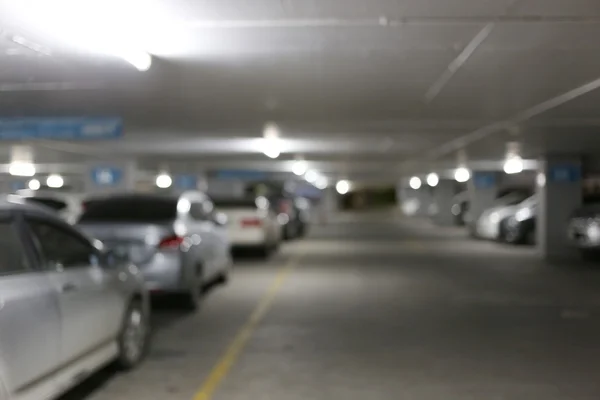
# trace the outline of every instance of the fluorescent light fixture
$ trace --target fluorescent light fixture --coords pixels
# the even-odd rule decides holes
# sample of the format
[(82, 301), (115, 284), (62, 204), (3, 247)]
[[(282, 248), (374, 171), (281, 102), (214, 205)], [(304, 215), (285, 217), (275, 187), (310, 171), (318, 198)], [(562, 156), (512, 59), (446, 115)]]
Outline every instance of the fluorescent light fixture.
[(505, 173), (508, 174), (515, 174), (520, 173), (522, 172), (524, 167), (522, 158), (519, 156), (512, 156), (507, 159), (504, 164), (503, 168)]
[(281, 152), (280, 151), (278, 147), (272, 143), (270, 143), (263, 151), (264, 154), (268, 157), (272, 159), (274, 159), (278, 158)]
[(305, 173), (305, 180), (310, 183), (314, 183), (318, 180), (319, 176), (317, 172), (312, 170), (310, 170)]
[(300, 176), (306, 173), (307, 169), (307, 166), (305, 161), (304, 161), (299, 160), (294, 162), (292, 169), (292, 171), (295, 175)]
[(415, 190), (419, 189), (422, 185), (421, 179), (415, 176), (416, 177), (412, 177), (409, 182), (410, 187)]
[(9, 174), (15, 176), (25, 176), (29, 177), (35, 175), (36, 171), (35, 165), (33, 163), (29, 162), (13, 161), (9, 166)]
[(348, 181), (344, 180), (341, 180), (337, 182), (336, 186), (336, 190), (338, 193), (343, 195), (349, 192), (350, 188), (350, 184)]
[(431, 173), (427, 175), (426, 180), (427, 184), (432, 187), (433, 187), (437, 186), (439, 182), (439, 178), (438, 174), (434, 173)]
[(51, 188), (61, 188), (64, 184), (64, 180), (62, 176), (57, 174), (52, 174), (47, 177), (46, 181), (46, 185)]
[(172, 184), (172, 179), (170, 175), (166, 173), (160, 173), (156, 178), (155, 183), (157, 187), (165, 189), (165, 188), (169, 188)]
[(460, 167), (455, 170), (454, 177), (457, 182), (462, 182), (460, 183), (466, 182), (470, 179), (471, 175), (470, 170), (464, 167)]
[(31, 179), (28, 183), (28, 188), (31, 190), (39, 190), (41, 186), (41, 184), (39, 180), (35, 179)]
[(322, 176), (320, 177), (319, 177), (315, 183), (315, 185), (318, 189), (323, 190), (327, 188), (328, 186), (328, 179)]

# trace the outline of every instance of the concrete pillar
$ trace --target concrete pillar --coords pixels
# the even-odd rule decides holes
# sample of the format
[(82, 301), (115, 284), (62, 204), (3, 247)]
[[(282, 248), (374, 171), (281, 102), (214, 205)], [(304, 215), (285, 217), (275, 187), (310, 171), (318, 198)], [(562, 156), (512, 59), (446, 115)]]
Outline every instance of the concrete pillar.
[(455, 192), (455, 181), (451, 180), (440, 180), (437, 186), (433, 190), (433, 197), (437, 212), (434, 217), (435, 224), (446, 226), (454, 225), (455, 217), (452, 213), (452, 209)]
[(468, 229), (471, 234), (475, 233), (477, 221), (483, 212), (487, 209), (491, 207), (497, 198), (499, 190), (500, 178), (500, 173), (496, 172), (482, 171), (474, 171), (468, 184), (469, 200), (469, 214), (471, 218), (468, 223)]
[(428, 186), (423, 186), (416, 190), (412, 190), (412, 197), (417, 200), (418, 207), (416, 211), (416, 216), (429, 216), (429, 208), (433, 201), (432, 189)]
[(235, 179), (227, 179), (211, 178), (207, 180), (207, 192), (209, 196), (216, 197), (245, 197), (245, 183), (243, 180)]
[(101, 195), (105, 194), (129, 192), (135, 189), (137, 177), (137, 170), (135, 162), (127, 161), (106, 161), (104, 162), (89, 162), (86, 166), (87, 170), (84, 181), (84, 193), (92, 195)]
[(318, 209), (318, 223), (325, 223), (329, 222), (334, 214), (339, 211), (339, 196), (334, 187), (328, 187), (322, 191), (322, 197)]
[(572, 212), (582, 204), (582, 162), (581, 157), (577, 156), (548, 154), (539, 163), (539, 176), (536, 189), (539, 197), (538, 216), (536, 233), (538, 249), (542, 258), (548, 260), (569, 259), (577, 257), (577, 251), (569, 245), (566, 231), (568, 220)]

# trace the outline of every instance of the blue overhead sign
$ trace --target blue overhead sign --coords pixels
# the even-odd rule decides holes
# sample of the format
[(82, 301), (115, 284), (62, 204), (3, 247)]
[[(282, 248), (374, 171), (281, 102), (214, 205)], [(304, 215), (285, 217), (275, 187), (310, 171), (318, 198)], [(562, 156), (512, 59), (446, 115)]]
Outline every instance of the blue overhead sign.
[(13, 192), (17, 192), (17, 191), (26, 189), (26, 183), (23, 181), (12, 181), (10, 185), (11, 187), (11, 191)]
[(259, 181), (268, 179), (268, 174), (264, 172), (260, 171), (246, 170), (220, 170), (215, 173), (215, 177), (219, 179), (245, 180)]
[(56, 117), (58, 118), (0, 118), (0, 140), (56, 139), (78, 140), (109, 139), (120, 138), (123, 134), (123, 123), (121, 118), (115, 117), (97, 117), (65, 118)]
[(474, 186), (478, 189), (483, 189), (492, 188), (496, 183), (496, 176), (494, 173), (480, 172), (476, 172), (473, 177)]
[(123, 177), (123, 170), (119, 168), (106, 166), (100, 166), (92, 169), (91, 174), (91, 178), (93, 183), (98, 186), (109, 187), (117, 186), (121, 181)]
[(179, 175), (175, 176), (175, 186), (180, 189), (187, 190), (196, 190), (198, 187), (198, 180), (196, 176), (194, 175)]
[(573, 164), (559, 164), (555, 165), (551, 165), (549, 168), (548, 179), (550, 182), (561, 183), (570, 183), (579, 181), (581, 178), (581, 169), (579, 165)]

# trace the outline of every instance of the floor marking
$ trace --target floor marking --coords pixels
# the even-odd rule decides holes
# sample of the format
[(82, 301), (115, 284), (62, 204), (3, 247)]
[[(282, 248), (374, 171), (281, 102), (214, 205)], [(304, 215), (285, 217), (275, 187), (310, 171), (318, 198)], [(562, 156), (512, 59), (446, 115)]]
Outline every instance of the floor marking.
[(276, 296), (289, 275), (298, 264), (300, 256), (294, 256), (280, 269), (248, 319), (242, 327), (212, 370), (200, 388), (194, 396), (192, 400), (210, 400), (222, 381), (224, 380), (239, 357), (246, 344), (256, 329), (271, 307), (274, 301)]

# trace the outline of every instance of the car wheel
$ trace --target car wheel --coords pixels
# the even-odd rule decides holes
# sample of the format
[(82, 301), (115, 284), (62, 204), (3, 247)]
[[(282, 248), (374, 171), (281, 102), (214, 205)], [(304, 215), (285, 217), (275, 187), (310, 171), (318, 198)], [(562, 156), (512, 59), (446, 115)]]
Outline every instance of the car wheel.
[(147, 353), (150, 341), (150, 328), (149, 317), (143, 307), (142, 302), (134, 299), (131, 303), (124, 318), (118, 340), (119, 352), (117, 360), (118, 366), (123, 369), (132, 369), (141, 362)]
[(183, 294), (183, 306), (186, 310), (191, 311), (195, 311), (199, 309), (201, 305), (202, 301), (203, 278), (203, 271), (202, 266), (198, 265), (195, 272), (196, 273), (194, 281), (195, 281), (188, 290), (188, 292)]

